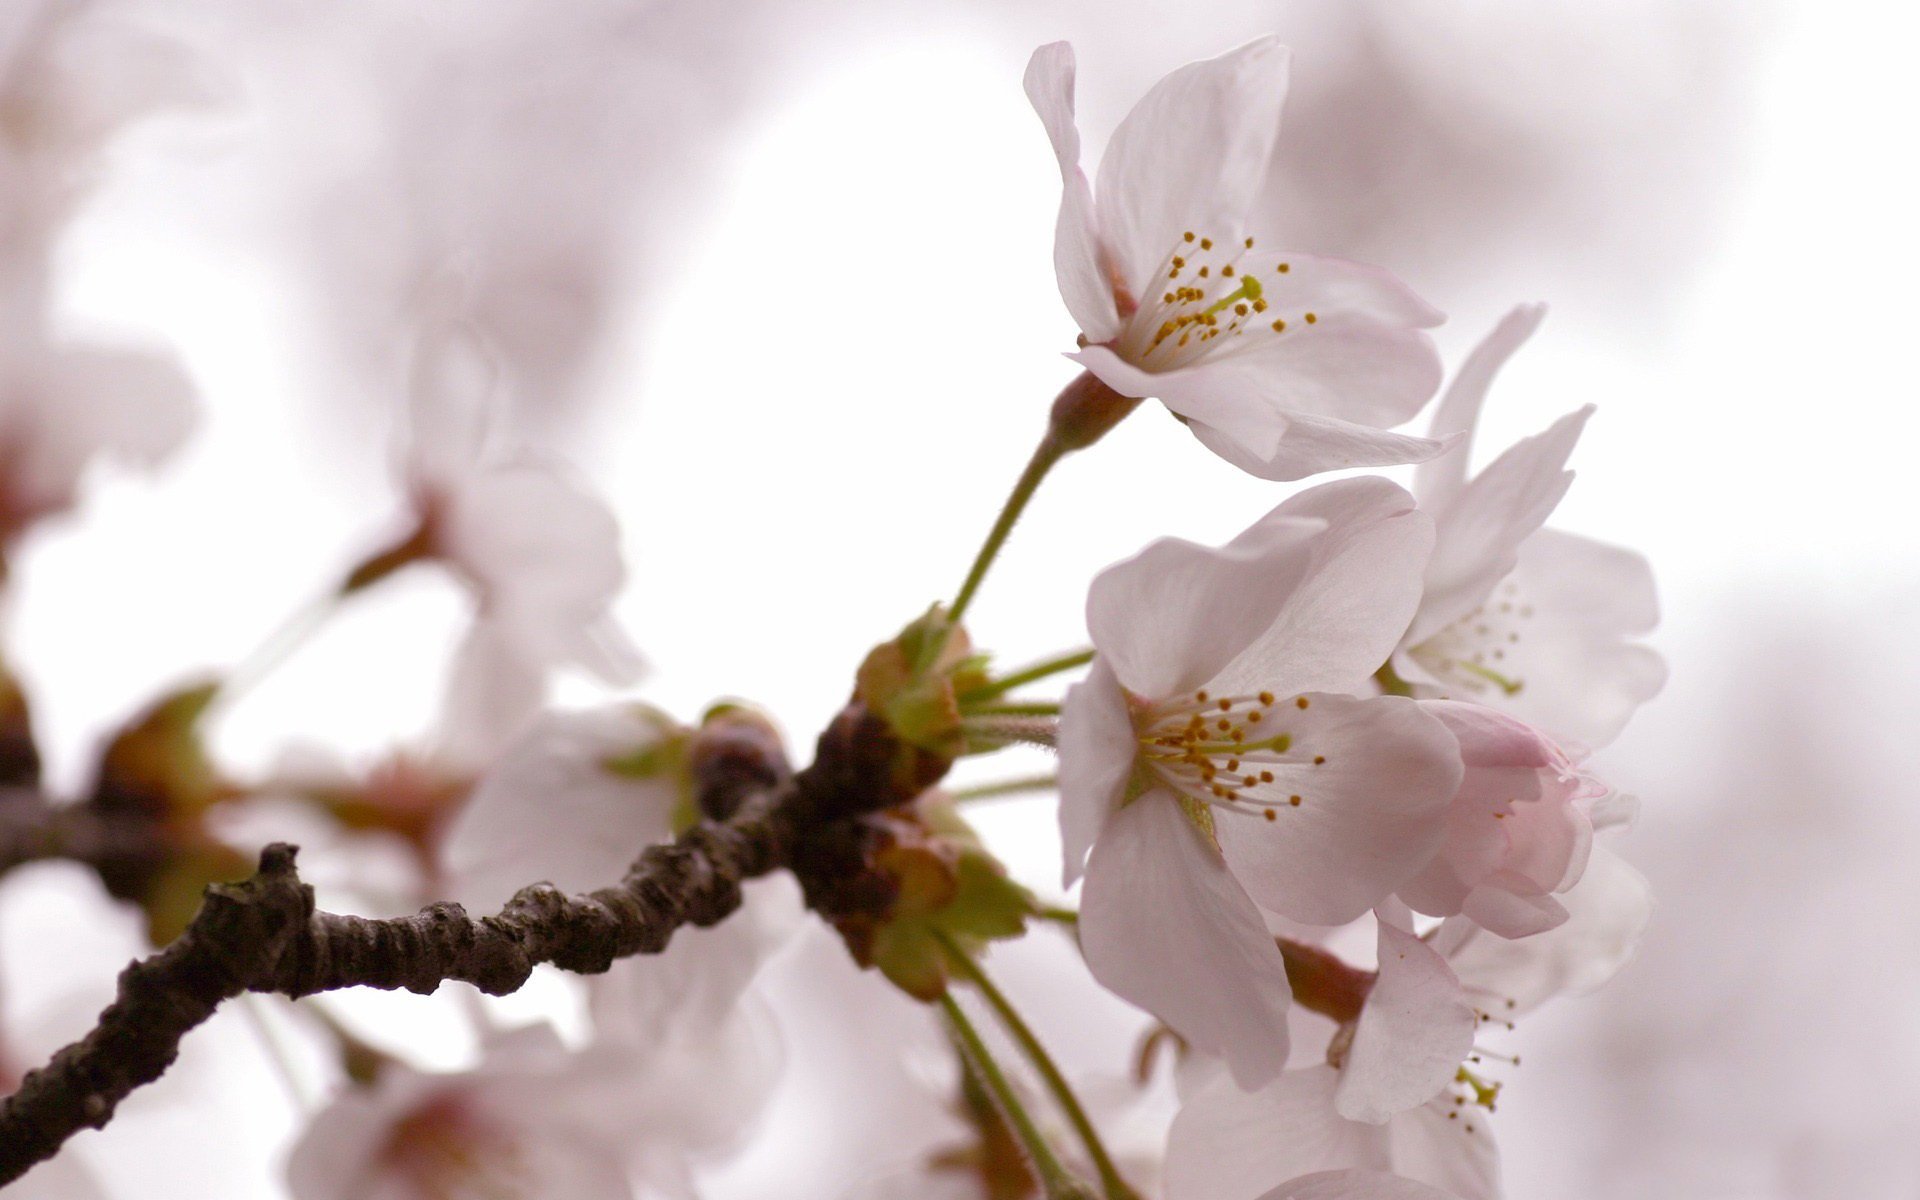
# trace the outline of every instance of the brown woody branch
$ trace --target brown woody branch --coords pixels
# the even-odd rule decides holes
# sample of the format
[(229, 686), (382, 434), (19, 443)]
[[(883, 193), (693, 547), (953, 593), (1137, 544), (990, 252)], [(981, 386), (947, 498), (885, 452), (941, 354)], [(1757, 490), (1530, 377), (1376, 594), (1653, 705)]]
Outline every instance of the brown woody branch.
[(860, 868), (840, 847), (854, 840), (860, 816), (909, 800), (942, 776), (948, 763), (901, 746), (878, 720), (851, 704), (821, 738), (814, 766), (791, 776), (772, 736), (751, 719), (714, 726), (693, 757), (696, 788), (707, 818), (672, 842), (645, 849), (617, 884), (572, 897), (543, 882), (523, 888), (495, 915), (475, 918), (456, 903), (436, 903), (409, 917), (379, 920), (314, 911), (312, 890), (298, 878), (294, 846), (268, 846), (251, 880), (212, 887), (188, 930), (162, 951), (123, 970), (115, 999), (88, 1035), (30, 1074), (0, 1109), (0, 1186), (18, 1178), (82, 1128), (102, 1128), (127, 1094), (159, 1077), (176, 1058), (181, 1040), (228, 999), (250, 991), (296, 996), (357, 986), (430, 993), (447, 980), (464, 981), (494, 995), (515, 991), (542, 962), (580, 973), (600, 973), (618, 958), (661, 951), (681, 925), (714, 925), (740, 906), (742, 881), (784, 868), (794, 869), (811, 897), (833, 891), (819, 871)]

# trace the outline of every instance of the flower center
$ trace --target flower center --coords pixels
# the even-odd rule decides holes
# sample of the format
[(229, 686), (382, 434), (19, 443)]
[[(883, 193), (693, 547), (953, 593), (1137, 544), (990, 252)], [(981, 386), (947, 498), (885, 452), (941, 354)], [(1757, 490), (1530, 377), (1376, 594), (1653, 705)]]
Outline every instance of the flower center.
[(1291, 263), (1254, 255), (1254, 238), (1217, 240), (1189, 230), (1167, 255), (1115, 346), (1134, 365), (1155, 372), (1182, 367), (1220, 350), (1248, 333), (1256, 334), (1255, 343), (1319, 322), (1318, 313), (1298, 313), (1291, 319), (1270, 313), (1274, 306), (1260, 275), (1276, 280), (1292, 272)]
[(395, 1124), (382, 1150), (385, 1165), (427, 1200), (518, 1200), (531, 1195), (515, 1142), (477, 1117), (455, 1096), (442, 1096), (431, 1099)]
[(1435, 677), (1470, 693), (1483, 694), (1496, 689), (1509, 697), (1520, 693), (1525, 682), (1508, 663), (1509, 653), (1519, 646), (1536, 610), (1522, 601), (1517, 584), (1510, 579), (1498, 587), (1496, 596), (1411, 649), (1412, 656)]
[(1311, 702), (1305, 695), (1279, 701), (1272, 693), (1216, 697), (1203, 690), (1184, 700), (1154, 706), (1136, 728), (1142, 761), (1156, 777), (1179, 794), (1203, 804), (1275, 820), (1280, 809), (1300, 807), (1306, 801), (1293, 782), (1276, 778), (1276, 766), (1324, 765), (1327, 759), (1297, 746), (1293, 734), (1278, 727), (1288, 713), (1308, 709)]

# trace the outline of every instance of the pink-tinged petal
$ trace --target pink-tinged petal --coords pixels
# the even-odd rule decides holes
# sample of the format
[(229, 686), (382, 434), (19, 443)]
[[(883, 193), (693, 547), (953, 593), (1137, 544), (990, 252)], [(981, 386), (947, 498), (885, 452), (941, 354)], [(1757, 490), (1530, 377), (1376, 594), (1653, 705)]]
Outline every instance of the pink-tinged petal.
[(1241, 1087), (1256, 1088), (1280, 1076), (1288, 1054), (1287, 1013), (1291, 997), (1283, 960), (1256, 907), (1171, 794), (1152, 790), (1112, 815), (1089, 856), (1081, 903), (1080, 940), (1090, 971), (1105, 987), (1163, 1020), (1197, 1049), (1223, 1057)]
[(1457, 745), (1443, 725), (1403, 698), (1310, 694), (1307, 709), (1286, 703), (1273, 710), (1268, 736), (1285, 733), (1290, 739), (1287, 749), (1275, 755), (1243, 755), (1241, 770), (1270, 773), (1274, 779), (1238, 788), (1243, 797), (1269, 806), (1276, 819), (1222, 806), (1214, 809), (1216, 837), (1236, 876), (1261, 907), (1291, 919), (1317, 925), (1339, 925), (1357, 918), (1404, 884), (1432, 858), (1445, 835), (1447, 809), (1462, 777)]
[(1400, 465), (1422, 461), (1444, 450), (1446, 444), (1328, 418), (1297, 414), (1286, 417), (1285, 435), (1271, 453), (1261, 455), (1253, 443), (1240, 436), (1238, 431), (1214, 425), (1198, 417), (1189, 422), (1191, 430), (1201, 442), (1225, 460), (1258, 477), (1276, 481), (1292, 481), (1333, 470)]
[(1446, 841), (1427, 867), (1400, 889), (1401, 898), (1424, 914), (1446, 916), (1468, 911), (1481, 925), (1506, 937), (1526, 937), (1564, 921), (1565, 913), (1552, 894), (1571, 886), (1585, 866), (1593, 831), (1582, 802), (1590, 785), (1574, 773), (1565, 756), (1538, 732), (1503, 714), (1479, 705), (1429, 700), (1421, 706), (1444, 723), (1457, 740), (1464, 769), (1461, 785), (1449, 806)]
[(111, 1200), (110, 1195), (73, 1151), (64, 1151), (56, 1157), (32, 1169), (28, 1175), (10, 1186), (9, 1200)]
[(1116, 391), (1125, 396), (1166, 398), (1168, 387), (1190, 397), (1183, 405), (1167, 404), (1207, 447), (1246, 471), (1260, 473), (1259, 466), (1278, 454), (1289, 424), (1287, 414), (1254, 389), (1211, 390), (1188, 377), (1195, 367), (1160, 373), (1146, 371), (1123, 358), (1107, 345), (1092, 345), (1066, 355)]
[(1037, 48), (1029, 63), (1024, 79), (1025, 92), (1046, 129), (1062, 175), (1063, 196), (1056, 224), (1054, 262), (1062, 299), (1088, 340), (1103, 343), (1118, 335), (1121, 323), (1099, 242), (1091, 187), (1080, 165), (1081, 147), (1074, 111), (1075, 60), (1071, 46), (1063, 41)]
[(1375, 1124), (1426, 1103), (1448, 1086), (1471, 1050), (1477, 1018), (1454, 973), (1443, 958), (1411, 932), (1382, 919), (1378, 926), (1378, 977), (1363, 1006), (1335, 1096), (1336, 1109), (1347, 1119)]
[[(1420, 602), (1422, 575), (1434, 533), (1428, 518), (1413, 507), (1411, 495), (1388, 481), (1375, 477), (1337, 481), (1301, 493), (1281, 505), (1260, 525), (1273, 528), (1284, 521), (1324, 523), (1324, 532), (1305, 545), (1312, 559), (1289, 589), (1274, 596), (1281, 601), (1267, 626), (1214, 675), (1200, 683), (1219, 695), (1271, 692), (1284, 695), (1310, 691), (1359, 692), (1400, 639)], [(1266, 533), (1248, 533), (1227, 548), (1239, 552), (1267, 539)]]
[(1361, 1170), (1340, 1170), (1314, 1173), (1288, 1182), (1259, 1198), (1259, 1200), (1458, 1200), (1448, 1194), (1413, 1180), (1385, 1172)]
[(1542, 526), (1570, 486), (1574, 475), (1564, 466), (1594, 408), (1590, 405), (1565, 416), (1541, 434), (1517, 442), (1458, 492), (1450, 503), (1430, 510), (1436, 519), (1437, 538), (1425, 581), (1427, 594), (1408, 637), (1412, 645), (1473, 612), (1514, 569), (1522, 544)]
[(1124, 692), (1104, 658), (1096, 657), (1086, 678), (1068, 689), (1062, 708), (1059, 732), (1059, 817), (1064, 855), (1063, 886), (1070, 887), (1080, 878), (1086, 857), (1103, 826), (1122, 800), (1139, 748)]
[(1444, 1098), (1396, 1116), (1386, 1127), (1389, 1135), (1394, 1173), (1431, 1186), (1456, 1200), (1501, 1200), (1499, 1156), (1484, 1109), (1459, 1109)]
[(443, 843), (442, 855), (450, 897), (481, 911), (493, 911), (525, 884), (546, 880), (570, 894), (616, 883), (643, 848), (672, 836), (674, 811), (683, 802), (676, 778), (666, 770), (648, 779), (613, 773), (606, 765), (661, 745), (674, 732), (661, 719), (642, 710), (623, 707), (549, 715), (512, 746), (480, 782)]
[(458, 488), (463, 480), (481, 464), (496, 430), (500, 414), (498, 366), (484, 340), (469, 324), (449, 319), (435, 319), (418, 335), (412, 359), (405, 436), (406, 475), (411, 484), (434, 489)]
[(1184, 1101), (1169, 1133), (1165, 1174), (1168, 1200), (1254, 1200), (1287, 1181), (1311, 1173), (1343, 1168), (1385, 1169), (1389, 1164), (1387, 1139), (1382, 1129), (1340, 1118), (1333, 1105), (1337, 1076), (1332, 1068), (1323, 1065), (1288, 1071), (1259, 1092), (1245, 1093), (1222, 1075)]
[(1088, 592), (1087, 621), (1092, 642), (1124, 688), (1150, 700), (1161, 700), (1201, 687), (1270, 626), (1286, 597), (1298, 586), (1311, 559), (1305, 544), (1314, 527), (1271, 513), (1260, 536), (1225, 548), (1206, 547), (1178, 539), (1162, 539), (1097, 576)]
[[(1293, 251), (1277, 252), (1263, 250), (1245, 255), (1235, 264), (1242, 275), (1253, 274), (1261, 281), (1263, 298), (1268, 301), (1267, 320), (1286, 319), (1294, 334), (1318, 332), (1318, 326), (1354, 319), (1386, 325), (1428, 328), (1444, 323), (1445, 315), (1424, 300), (1401, 279), (1383, 268), (1350, 260)], [(1315, 313), (1317, 325), (1312, 331), (1301, 325), (1306, 312)]]
[(1098, 169), (1096, 193), (1100, 228), (1133, 295), (1141, 296), (1188, 231), (1229, 245), (1241, 236), (1245, 218), (1264, 182), (1287, 88), (1290, 52), (1273, 37), (1259, 39), (1219, 57), (1178, 68), (1158, 82), (1115, 129)]
[(1544, 304), (1529, 304), (1512, 309), (1462, 363), (1433, 417), (1428, 436), (1438, 439), (1458, 437), (1452, 451), (1424, 462), (1415, 473), (1414, 491), (1423, 505), (1433, 509), (1446, 505), (1467, 483), (1472, 434), (1492, 381), (1506, 361), (1536, 330), (1548, 311)]
[(1554, 996), (1588, 992), (1610, 979), (1630, 956), (1652, 913), (1651, 889), (1641, 875), (1604, 845), (1595, 845), (1581, 881), (1560, 899), (1568, 911), (1568, 919), (1552, 930), (1516, 941), (1494, 936), (1459, 918), (1447, 920), (1433, 941), (1466, 986), (1485, 998), (1493, 1011), (1524, 1013)]
[[(1334, 314), (1313, 325), (1295, 324), (1278, 336), (1249, 335), (1247, 347), (1226, 346), (1189, 367), (1165, 372), (1158, 394), (1175, 412), (1207, 420), (1210, 397), (1223, 394), (1252, 395), (1288, 414), (1377, 429), (1407, 422), (1432, 396), (1442, 374), (1439, 359), (1430, 337), (1419, 329), (1386, 324), (1355, 314)], [(1413, 438), (1418, 443), (1434, 445), (1429, 439)]]
[(526, 639), (508, 622), (484, 616), (477, 618), (455, 652), (445, 692), (436, 752), (463, 770), (481, 770), (491, 765), (503, 749), (524, 733), (545, 704), (548, 688), (548, 663), (527, 653)]
[(1460, 913), (1490, 933), (1509, 939), (1528, 938), (1556, 928), (1568, 919), (1568, 911), (1555, 896), (1537, 888), (1533, 881), (1517, 872), (1495, 872), (1469, 892), (1460, 905)]
[(1666, 682), (1667, 668), (1658, 652), (1627, 639), (1652, 630), (1659, 618), (1651, 570), (1640, 554), (1554, 530), (1541, 530), (1523, 546), (1511, 581), (1535, 617), (1508, 652), (1524, 688), (1504, 702), (1510, 711), (1564, 741), (1599, 749), (1612, 741), (1641, 704), (1657, 695)]

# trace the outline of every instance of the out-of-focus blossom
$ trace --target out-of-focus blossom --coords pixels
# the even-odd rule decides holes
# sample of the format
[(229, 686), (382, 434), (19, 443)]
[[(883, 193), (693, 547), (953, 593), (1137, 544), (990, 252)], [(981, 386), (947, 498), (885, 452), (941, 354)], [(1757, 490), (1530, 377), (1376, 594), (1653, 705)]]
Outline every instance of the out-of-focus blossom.
[(383, 1067), (373, 1086), (350, 1088), (315, 1118), (290, 1156), (287, 1181), (296, 1200), (441, 1200), (453, 1196), (566, 1196), (589, 1200), (627, 1200), (631, 1196), (622, 1144), (601, 1126), (644, 1080), (621, 1076), (635, 1064), (567, 1050), (549, 1028), (536, 1025), (492, 1040), (474, 1070), (445, 1074), (422, 1072), (394, 1062)]
[(1086, 867), (1080, 934), (1090, 969), (1105, 985), (1153, 1013), (1202, 1050), (1224, 1056), (1242, 1085), (1273, 1079), (1286, 1060), (1287, 975), (1260, 910), (1316, 925), (1352, 921), (1421, 871), (1442, 843), (1447, 806), (1462, 778), (1458, 746), (1443, 724), (1401, 697), (1360, 696), (1417, 605), (1431, 527), (1403, 490), (1381, 479), (1356, 479), (1317, 487), (1284, 503), (1223, 549), (1164, 539), (1094, 580), (1087, 615), (1097, 655), (1088, 679), (1068, 692), (1061, 727), (1061, 817), (1068, 881)]
[(1351, 1030), (1335, 1038), (1328, 1064), (1290, 1070), (1260, 1092), (1244, 1092), (1222, 1071), (1189, 1094), (1171, 1133), (1168, 1163), (1168, 1200), (1254, 1200), (1280, 1180), (1319, 1171), (1355, 1168), (1393, 1172), (1463, 1200), (1496, 1200), (1501, 1195), (1497, 1154), (1487, 1120), (1503, 1085), (1484, 1076), (1488, 1059), (1504, 1059), (1474, 1045), (1475, 1030), (1503, 1026), (1553, 996), (1598, 987), (1625, 962), (1651, 914), (1646, 881), (1607, 848), (1596, 845), (1587, 874), (1566, 896), (1570, 919), (1551, 931), (1515, 941), (1492, 936), (1461, 917), (1449, 920), (1427, 938), (1415, 938), (1388, 914), (1380, 923), (1379, 973)]
[(1658, 617), (1650, 568), (1639, 554), (1541, 527), (1573, 480), (1564, 467), (1591, 408), (1569, 414), (1540, 435), (1519, 442), (1469, 480), (1470, 437), (1496, 371), (1539, 325), (1545, 309), (1529, 305), (1511, 312), (1465, 361), (1433, 418), (1432, 437), (1461, 439), (1449, 451), (1417, 468), (1415, 490), (1422, 507), (1435, 518), (1436, 540), (1421, 607), (1394, 659), (1395, 670), (1422, 695), (1450, 695), (1502, 708), (1562, 740), (1590, 748), (1605, 745), (1666, 680), (1659, 654), (1629, 639), (1653, 629)]
[(425, 329), (417, 349), (401, 452), (403, 479), (415, 523), (405, 538), (357, 568), (347, 587), (361, 587), (412, 561), (442, 562), (471, 591), (478, 609), (473, 625), (458, 654), (449, 688), (444, 734), (450, 757), (485, 763), (501, 743), (517, 734), (544, 700), (552, 672), (567, 665), (582, 668), (613, 684), (629, 681), (638, 670), (638, 656), (608, 611), (625, 578), (616, 519), (607, 505), (559, 463), (502, 441), (493, 365), (472, 331), (451, 322), (434, 322)]
[(1092, 188), (1080, 167), (1080, 137), (1074, 121), (1073, 54), (1065, 42), (1042, 47), (1029, 64), (1025, 87), (1060, 160), (1064, 191), (1056, 232), (1055, 263), (1063, 299), (1082, 331), (1082, 348), (1072, 356), (1110, 388), (1128, 397), (1158, 396), (1210, 448), (1245, 470), (1270, 479), (1295, 479), (1332, 468), (1412, 462), (1438, 452), (1438, 443), (1382, 432), (1411, 418), (1439, 384), (1438, 358), (1423, 330), (1442, 317), (1386, 272), (1329, 258), (1257, 246), (1247, 220), (1264, 182), (1287, 85), (1289, 52), (1267, 37), (1218, 58), (1181, 67), (1153, 87), (1113, 133)]
[(195, 423), (194, 390), (176, 359), (168, 354), (73, 342), (58, 334), (50, 321), (52, 249), (79, 200), (100, 170), (101, 150), (125, 126), (146, 114), (211, 97), (206, 74), (182, 46), (142, 28), (105, 4), (17, 0), (0, 18), (0, 547), (11, 543), (39, 519), (71, 509), (87, 469), (100, 458), (151, 467), (177, 448)]
[(1447, 1200), (1445, 1194), (1423, 1184), (1383, 1172), (1360, 1170), (1317, 1172), (1289, 1181), (1263, 1196), (1260, 1200)]
[(686, 731), (657, 711), (635, 704), (599, 709), (548, 714), (513, 744), (479, 783), (442, 846), (443, 870), (451, 897), (483, 911), (499, 907), (524, 885), (543, 880), (571, 893), (615, 884), (644, 847), (666, 840), (696, 816), (683, 770)]
[(1460, 702), (1427, 701), (1422, 706), (1445, 724), (1459, 742), (1464, 771), (1460, 788), (1450, 806), (1446, 841), (1427, 867), (1397, 893), (1414, 909), (1436, 917), (1463, 913), (1478, 925), (1505, 938), (1527, 937), (1564, 922), (1568, 913), (1555, 897), (1575, 884), (1585, 867), (1593, 833), (1586, 803), (1607, 794), (1605, 786), (1578, 773), (1564, 752), (1537, 731), (1496, 711)]

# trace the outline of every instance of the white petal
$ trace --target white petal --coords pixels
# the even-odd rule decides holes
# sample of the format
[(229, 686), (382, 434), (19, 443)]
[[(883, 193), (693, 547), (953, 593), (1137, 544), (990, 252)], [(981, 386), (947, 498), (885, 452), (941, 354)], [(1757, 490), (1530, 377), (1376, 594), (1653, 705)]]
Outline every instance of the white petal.
[(1452, 451), (1423, 463), (1416, 472), (1414, 490), (1424, 507), (1435, 508), (1448, 504), (1467, 481), (1472, 433), (1494, 377), (1512, 354), (1533, 334), (1547, 313), (1545, 304), (1522, 305), (1508, 313), (1485, 339), (1476, 346), (1461, 365), (1433, 417), (1428, 436), (1438, 439), (1459, 436)]
[[(1413, 508), (1411, 495), (1383, 478), (1342, 480), (1303, 492), (1278, 507), (1262, 525), (1289, 519), (1325, 521), (1325, 532), (1303, 545), (1312, 558), (1304, 569), (1290, 561), (1267, 586), (1280, 603), (1270, 622), (1213, 676), (1201, 678), (1199, 685), (1222, 695), (1269, 691), (1284, 695), (1310, 691), (1359, 692), (1400, 639), (1419, 602), (1422, 576), (1434, 533), (1426, 516)], [(1242, 552), (1251, 545), (1244, 535), (1227, 549)]]
[[(1358, 918), (1422, 869), (1442, 843), (1448, 805), (1457, 788), (1461, 772), (1457, 744), (1445, 728), (1408, 699), (1311, 694), (1307, 710), (1284, 705), (1276, 709), (1273, 733), (1288, 733), (1292, 742), (1280, 762), (1259, 764), (1276, 778), (1241, 791), (1279, 802), (1275, 820), (1223, 808), (1214, 809), (1216, 836), (1236, 876), (1262, 907), (1294, 920), (1332, 926)], [(1302, 797), (1298, 807), (1284, 801), (1292, 793)]]
[(1060, 291), (1068, 309), (1090, 342), (1107, 342), (1119, 333), (1121, 324), (1098, 240), (1091, 188), (1080, 165), (1080, 138), (1074, 115), (1074, 57), (1070, 44), (1058, 42), (1037, 48), (1029, 63), (1024, 82), (1026, 93), (1046, 129), (1062, 174), (1063, 194), (1056, 225), (1054, 260)]
[(1467, 921), (1449, 920), (1434, 940), (1464, 984), (1487, 998), (1491, 1012), (1523, 1013), (1556, 996), (1590, 991), (1610, 979), (1631, 955), (1653, 912), (1651, 890), (1644, 878), (1602, 842), (1593, 846), (1587, 868), (1579, 883), (1560, 898), (1570, 916), (1555, 929), (1519, 940), (1508, 940), (1474, 929)]
[(1099, 166), (1096, 193), (1100, 227), (1130, 289), (1138, 296), (1188, 230), (1228, 244), (1241, 236), (1245, 218), (1264, 182), (1287, 88), (1291, 52), (1268, 36), (1216, 58), (1183, 66), (1160, 80), (1116, 128)]
[(682, 801), (677, 779), (669, 771), (645, 780), (612, 774), (606, 763), (659, 745), (667, 732), (658, 720), (635, 709), (620, 707), (549, 715), (519, 740), (481, 781), (445, 839), (442, 855), (451, 897), (482, 912), (493, 911), (523, 885), (544, 880), (570, 893), (616, 884), (642, 848), (671, 837), (673, 814)]
[(1445, 1193), (1418, 1182), (1385, 1172), (1358, 1170), (1343, 1170), (1316, 1173), (1293, 1180), (1262, 1196), (1259, 1200), (1458, 1200)]
[[(1150, 700), (1160, 700), (1199, 688), (1271, 625), (1287, 595), (1298, 585), (1310, 560), (1303, 543), (1310, 528), (1275, 513), (1262, 521), (1275, 521), (1260, 534), (1224, 548), (1207, 547), (1177, 539), (1159, 539), (1132, 558), (1104, 570), (1088, 589), (1087, 622), (1092, 642), (1125, 689)], [(1287, 541), (1300, 543), (1289, 551)]]
[(1419, 462), (1445, 450), (1446, 443), (1378, 430), (1338, 420), (1301, 414), (1288, 417), (1285, 437), (1271, 454), (1261, 457), (1253, 453), (1250, 443), (1197, 419), (1190, 425), (1197, 438), (1224, 459), (1259, 477), (1277, 481), (1292, 481), (1333, 470), (1400, 465)]
[(1386, 1137), (1377, 1127), (1342, 1119), (1332, 1105), (1338, 1076), (1325, 1065), (1285, 1072), (1276, 1082), (1255, 1093), (1241, 1092), (1228, 1077), (1218, 1078), (1182, 1104), (1169, 1135), (1166, 1169), (1167, 1200), (1254, 1200), (1283, 1182), (1315, 1172), (1352, 1167), (1384, 1169), (1388, 1164)]
[(1062, 708), (1059, 732), (1059, 817), (1064, 855), (1063, 886), (1070, 887), (1080, 877), (1086, 857), (1102, 827), (1122, 799), (1139, 748), (1124, 692), (1105, 659), (1097, 655), (1086, 678), (1068, 689)]
[(1281, 955), (1252, 901), (1170, 794), (1152, 790), (1113, 814), (1097, 840), (1086, 868), (1078, 933), (1090, 971), (1103, 985), (1161, 1019), (1198, 1049), (1224, 1058), (1241, 1086), (1256, 1087), (1275, 1079), (1284, 1068), (1288, 1051), (1287, 1014), (1291, 996)]
[(1458, 1109), (1445, 1098), (1396, 1116), (1387, 1126), (1392, 1150), (1392, 1169), (1398, 1174), (1432, 1186), (1456, 1200), (1501, 1200), (1498, 1151), (1484, 1110), (1472, 1107)]
[(1426, 579), (1426, 597), (1408, 638), (1414, 645), (1470, 612), (1488, 598), (1497, 584), (1514, 570), (1521, 545), (1542, 526), (1572, 483), (1573, 473), (1563, 469), (1594, 406), (1589, 405), (1560, 419), (1545, 432), (1516, 443), (1478, 475), (1444, 507), (1429, 508), (1436, 520), (1436, 540)]
[(1378, 928), (1378, 979), (1363, 1005), (1335, 1098), (1337, 1110), (1348, 1119), (1380, 1124), (1396, 1113), (1420, 1106), (1447, 1087), (1471, 1050), (1477, 1018), (1444, 958), (1411, 933), (1382, 920)]
[(404, 442), (409, 480), (435, 488), (453, 488), (482, 462), (500, 420), (497, 362), (477, 331), (464, 322), (437, 317), (428, 321), (416, 339), (412, 361)]

